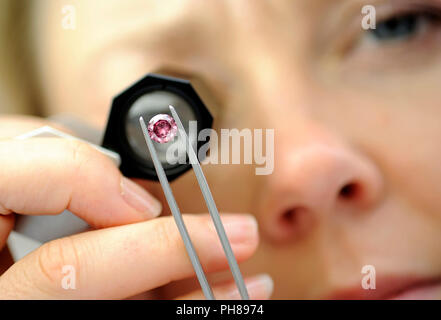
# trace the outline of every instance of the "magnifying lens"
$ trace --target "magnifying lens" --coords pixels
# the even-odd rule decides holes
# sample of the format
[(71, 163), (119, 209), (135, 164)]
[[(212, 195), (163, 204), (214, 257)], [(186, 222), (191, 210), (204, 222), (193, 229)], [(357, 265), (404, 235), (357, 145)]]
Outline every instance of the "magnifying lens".
[[(188, 80), (155, 74), (148, 74), (118, 95), (113, 99), (106, 127), (101, 146), (88, 142), (95, 148), (113, 160), (119, 167), (122, 173), (128, 177), (154, 180), (158, 179), (150, 154), (146, 148), (143, 134), (139, 127), (139, 119), (141, 115), (146, 121), (159, 114), (166, 114), (171, 115), (169, 105), (173, 105), (178, 113), (186, 130), (189, 134), (189, 141), (195, 151), (208, 141), (196, 141), (201, 130), (211, 128), (214, 119)], [(40, 242), (45, 242), (85, 230), (90, 226), (67, 210), (56, 216), (20, 216), (16, 218), (15, 231)], [(173, 143), (182, 146), (179, 135), (167, 143), (156, 144), (156, 151), (169, 181), (176, 179), (192, 167), (185, 151), (183, 153), (184, 161), (170, 161), (167, 152)], [(15, 138), (22, 139), (55, 136), (67, 139), (78, 139), (52, 128), (46, 126), (24, 134)]]
[[(190, 132), (189, 141), (195, 150), (200, 148), (205, 141), (198, 142), (197, 136), (202, 129), (211, 128), (213, 119), (207, 108), (191, 85), (189, 81), (155, 74), (149, 74), (114, 98), (103, 140), (102, 146), (119, 154), (121, 158), (120, 170), (126, 176), (154, 180), (158, 180), (150, 154), (146, 149), (144, 137), (139, 128), (139, 118), (149, 119), (159, 114), (170, 114), (169, 105), (173, 105), (180, 116), (186, 131)], [(177, 151), (175, 161), (170, 161), (171, 154), (170, 150), (177, 150), (182, 145), (178, 136), (170, 142), (157, 144), (156, 149), (168, 179), (172, 181), (191, 168), (187, 157), (181, 162)], [(194, 125), (194, 130), (189, 130), (190, 122)], [(171, 144), (175, 144), (176, 148), (170, 149)], [(185, 151), (181, 155), (186, 156)]]

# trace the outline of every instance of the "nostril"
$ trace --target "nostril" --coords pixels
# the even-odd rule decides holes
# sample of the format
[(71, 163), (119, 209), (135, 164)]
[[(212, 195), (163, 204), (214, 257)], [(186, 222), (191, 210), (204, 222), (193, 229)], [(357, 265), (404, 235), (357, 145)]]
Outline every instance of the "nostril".
[(358, 184), (353, 182), (354, 183), (349, 183), (345, 185), (340, 189), (339, 193), (339, 197), (343, 199), (348, 199), (346, 200), (357, 198), (361, 192), (360, 187)]
[(295, 208), (284, 213), (281, 217), (281, 222), (287, 224), (291, 224), (295, 221), (296, 217), (296, 212)]
[(273, 236), (279, 240), (286, 240), (287, 238), (294, 239), (298, 239), (302, 237), (306, 233), (310, 226), (312, 221), (310, 213), (305, 208), (301, 207), (296, 207), (285, 211), (284, 213), (279, 216), (279, 227), (275, 230), (279, 231)]
[(283, 213), (280, 217), (279, 223), (282, 230), (286, 232), (292, 232), (297, 224), (297, 222), (299, 219), (299, 215), (298, 210), (294, 209), (286, 211), (284, 214)]

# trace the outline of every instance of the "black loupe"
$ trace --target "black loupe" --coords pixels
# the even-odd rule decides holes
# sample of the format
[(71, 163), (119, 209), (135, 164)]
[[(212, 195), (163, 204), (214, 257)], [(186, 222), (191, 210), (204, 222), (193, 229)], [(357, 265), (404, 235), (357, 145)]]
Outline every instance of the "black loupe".
[[(197, 134), (188, 137), (194, 148), (198, 150), (206, 141), (197, 141), (197, 136), (201, 130), (211, 128), (213, 121), (212, 116), (188, 80), (154, 74), (149, 74), (134, 84), (117, 96), (113, 100), (103, 140), (102, 146), (119, 154), (121, 158), (120, 171), (128, 177), (157, 180), (157, 176), (146, 145), (144, 137), (139, 124), (139, 117), (142, 116), (147, 122), (154, 116), (158, 114), (170, 114), (169, 104), (175, 108), (187, 132), (189, 128), (189, 121), (195, 121)], [(179, 143), (177, 136), (173, 141), (164, 144), (154, 143), (169, 181), (175, 179), (192, 167), (187, 158), (185, 163), (170, 164), (166, 159), (166, 151), (171, 143)]]

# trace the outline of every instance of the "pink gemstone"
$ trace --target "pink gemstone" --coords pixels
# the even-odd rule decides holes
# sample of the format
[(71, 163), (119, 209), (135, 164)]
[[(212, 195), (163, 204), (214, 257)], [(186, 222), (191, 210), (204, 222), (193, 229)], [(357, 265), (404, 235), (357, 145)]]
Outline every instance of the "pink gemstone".
[(173, 118), (166, 114), (158, 114), (152, 118), (149, 122), (148, 127), (148, 133), (151, 139), (159, 143), (165, 143), (171, 141), (177, 133), (177, 126)]

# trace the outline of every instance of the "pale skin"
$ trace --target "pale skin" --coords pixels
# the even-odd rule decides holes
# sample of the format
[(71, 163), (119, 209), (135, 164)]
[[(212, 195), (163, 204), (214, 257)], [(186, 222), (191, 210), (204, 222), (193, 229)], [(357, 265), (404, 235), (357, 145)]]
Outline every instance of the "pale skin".
[[(234, 251), (249, 285), (252, 299), (270, 298), (273, 289), (269, 278), (257, 274), (268, 273), (274, 281), (273, 298), (294, 299), (340, 297), (360, 286), (363, 265), (375, 265), (379, 290), (398, 279), (422, 279), (435, 285), (428, 298), (441, 298), (441, 288), (436, 286), (441, 276), (441, 202), (439, 198), (441, 187), (441, 140), (439, 89), (441, 85), (441, 29), (438, 22), (426, 18), (416, 32), (403, 38), (377, 40), (360, 28), (362, 1), (337, 0), (253, 1), (168, 1), (167, 5), (158, 1), (76, 1), (77, 29), (69, 32), (60, 27), (62, 1), (35, 2), (33, 10), (37, 72), (42, 85), (46, 115), (68, 111), (103, 129), (112, 97), (148, 72), (159, 72), (191, 78), (198, 92), (210, 108), (215, 118), (215, 128), (275, 128), (274, 173), (267, 176), (256, 176), (251, 165), (210, 165), (203, 168), (220, 211), (231, 213), (226, 223)], [(143, 200), (133, 205), (121, 191), (122, 176), (108, 159), (84, 145), (38, 139), (24, 142), (5, 140), (0, 144), (0, 179), (4, 182), (0, 198), (2, 245), (12, 227), (13, 214), (56, 214), (67, 208), (99, 229), (49, 243), (10, 267), (0, 278), (0, 298), (126, 298), (146, 292), (146, 298), (202, 298), (191, 267), (158, 184), (137, 180), (146, 190), (136, 192)], [(204, 266), (210, 271), (225, 271), (228, 267), (215, 234), (205, 227), (209, 221), (201, 194), (189, 191), (195, 183), (194, 175), (186, 174), (173, 184), (178, 203), (187, 216), (188, 226)], [(379, 22), (404, 12), (420, 15), (408, 0), (380, 1), (368, 3), (376, 6)], [(81, 269), (79, 290), (65, 291), (60, 286), (60, 266), (70, 263)], [(41, 124), (43, 119), (28, 120), (4, 118), (1, 135), (6, 138)], [(231, 279), (215, 288), (219, 297), (237, 297)], [(441, 1), (427, 0), (424, 5), (440, 12)], [(226, 273), (216, 274), (210, 280), (225, 279)], [(244, 213), (251, 213), (259, 225), (258, 233), (252, 218)]]

